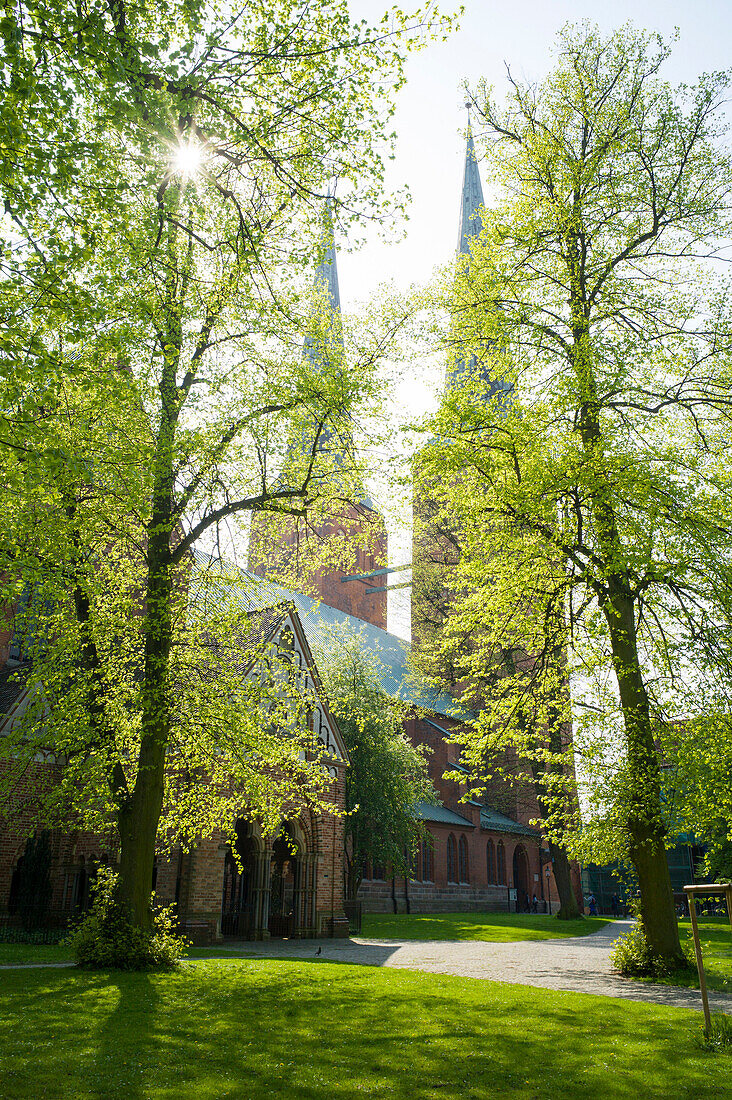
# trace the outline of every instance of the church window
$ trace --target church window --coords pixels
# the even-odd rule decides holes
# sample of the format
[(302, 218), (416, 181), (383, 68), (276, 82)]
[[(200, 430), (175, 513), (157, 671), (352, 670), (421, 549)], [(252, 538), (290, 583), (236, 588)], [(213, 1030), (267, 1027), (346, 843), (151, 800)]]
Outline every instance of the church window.
[(422, 881), (433, 881), (433, 868), (432, 849), (429, 841), (425, 840), (422, 844)]
[(495, 848), (492, 840), (488, 840), (486, 847), (486, 871), (488, 884), (496, 884), (496, 879)]
[(457, 847), (454, 835), (450, 833), (447, 843), (447, 874), (448, 882), (454, 883), (458, 881), (457, 854)]
[(416, 881), (421, 881), (421, 867), (420, 848), (418, 847), (408, 853), (408, 862), (410, 878)]
[(376, 880), (385, 880), (386, 876), (386, 869), (384, 864), (379, 862), (374, 862), (373, 867), (373, 878)]
[(505, 849), (502, 841), (499, 841), (497, 848), (497, 880), (500, 885), (506, 885), (506, 872)]
[(461, 835), (459, 843), (459, 878), (460, 882), (469, 882), (469, 870), (468, 847), (467, 841), (465, 836)]

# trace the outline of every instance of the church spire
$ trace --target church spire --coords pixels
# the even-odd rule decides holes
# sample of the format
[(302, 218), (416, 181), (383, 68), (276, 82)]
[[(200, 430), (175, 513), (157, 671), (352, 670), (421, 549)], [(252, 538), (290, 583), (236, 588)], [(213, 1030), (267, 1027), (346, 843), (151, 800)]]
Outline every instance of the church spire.
[[(482, 227), (480, 211), (484, 204), (483, 192), (476, 158), (469, 113), (468, 114), (468, 123), (467, 140), (461, 203), (458, 245), (457, 250), (458, 254), (470, 254), (470, 240), (480, 234)], [(466, 103), (469, 112), (470, 104)]]
[(333, 220), (332, 197), (326, 200), (323, 223), (323, 232), (320, 246), (322, 254), (315, 276), (315, 285), (327, 290), (333, 311), (340, 312), (341, 307), (339, 289)]
[[(324, 310), (320, 334), (316, 336), (306, 336), (303, 347), (303, 353), (311, 362), (315, 370), (340, 369), (344, 352), (341, 310), (333, 220), (332, 199), (328, 198), (324, 211), (322, 232), (319, 249), (320, 258), (314, 277), (314, 288)], [(353, 463), (353, 442), (350, 419), (347, 415), (344, 423), (334, 430), (330, 425), (325, 425), (321, 432), (318, 447), (319, 451), (329, 451), (337, 456), (337, 461), (345, 467)], [(302, 442), (307, 453), (313, 442), (307, 435)]]
[[(482, 213), (484, 198), (475, 150), (470, 117), (470, 102), (465, 103), (468, 113), (467, 137), (460, 211), (459, 233), (457, 251), (458, 259), (462, 256), (470, 256), (470, 248), (472, 240), (479, 236), (483, 228)], [(473, 354), (467, 362), (458, 357), (447, 365), (446, 386), (448, 392), (464, 384), (466, 376), (471, 376), (480, 381), (485, 388), (487, 400), (499, 393), (502, 397), (510, 392), (511, 386), (501, 377), (493, 378), (487, 365), (481, 365)]]

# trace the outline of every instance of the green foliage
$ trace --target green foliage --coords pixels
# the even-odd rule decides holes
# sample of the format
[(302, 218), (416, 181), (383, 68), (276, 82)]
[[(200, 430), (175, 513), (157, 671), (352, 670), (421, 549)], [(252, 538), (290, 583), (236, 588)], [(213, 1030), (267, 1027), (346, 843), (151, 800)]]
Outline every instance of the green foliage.
[(417, 844), (429, 837), (425, 825), (417, 815), (417, 803), (438, 801), (428, 775), (425, 755), (407, 740), (402, 727), (405, 710), (385, 693), (380, 684), (379, 657), (366, 650), (360, 637), (333, 633), (329, 647), (322, 655), (320, 665), (330, 708), (337, 720), (349, 753), (350, 765), (346, 773), (346, 834), (349, 896), (355, 897), (361, 881), (364, 860), (369, 860), (391, 865), (396, 873), (406, 871)]
[(678, 971), (689, 971), (696, 968), (695, 959), (688, 946), (684, 945), (680, 954), (674, 959), (670, 959), (653, 951), (645, 932), (641, 918), (639, 916), (629, 932), (623, 934), (615, 941), (610, 956), (613, 966), (626, 977), (659, 979), (670, 978)]
[(169, 969), (175, 968), (187, 952), (188, 942), (174, 931), (175, 922), (173, 907), (153, 907), (152, 925), (149, 931), (135, 923), (129, 906), (118, 895), (118, 875), (106, 868), (101, 868), (93, 889), (93, 903), (88, 913), (84, 915), (67, 939), (66, 945), (70, 947), (79, 966), (88, 969), (117, 969), (124, 970)]
[[(45, 818), (54, 824), (68, 819), (71, 803), (87, 825), (116, 824), (120, 839), (120, 885), (143, 927), (160, 815), (166, 842), (229, 821), (235, 783), (252, 814), (271, 824), (293, 800), (322, 796), (324, 775), (315, 754), (304, 759), (305, 707), (284, 714), (278, 674), (245, 684), (256, 630), (239, 611), (217, 609), (207, 624), (189, 597), (193, 549), (202, 538), (219, 548), (223, 530), (245, 538), (252, 513), (275, 513), (302, 527), (311, 515), (354, 497), (362, 470), (343, 466), (322, 442), (378, 401), (379, 334), (374, 330), (349, 358), (333, 335), (333, 308), (309, 283), (319, 251), (324, 200), (337, 177), (336, 224), (384, 213), (384, 164), (393, 140), (387, 129), (408, 51), (452, 25), (430, 4), (412, 19), (395, 10), (380, 28), (352, 22), (343, 0), (250, 2), (233, 11), (203, 0), (168, 0), (152, 5), (22, 1), (1, 25), (0, 172), (4, 198), (2, 289), (4, 322), (0, 350), (0, 465), (5, 523), (0, 544), (0, 594), (12, 612), (29, 593), (30, 707), (2, 749), (11, 785), (39, 750), (67, 760), (61, 785), (43, 793)], [(304, 439), (304, 453), (286, 478), (280, 477), (289, 444)], [(303, 336), (329, 354), (302, 355)]]
[[(606, 38), (590, 25), (561, 31), (555, 70), (537, 87), (512, 80), (505, 109), (497, 108), (492, 90), (481, 85), (473, 95), (495, 202), (483, 214), (483, 230), (445, 293), (452, 316), (451, 353), (463, 368), (435, 421), (422, 457), (424, 493), (435, 499), (432, 529), (456, 532), (446, 583), (449, 623), (433, 644), (434, 659), (483, 706), (463, 752), (476, 777), (507, 744), (541, 776), (549, 828), (571, 846), (580, 822), (568, 784), (576, 772), (583, 786), (583, 812), (621, 841), (617, 854), (633, 860), (642, 894), (646, 930), (657, 954), (676, 956), (678, 939), (668, 883), (664, 848), (678, 802), (667, 796), (658, 744), (680, 715), (695, 720), (728, 710), (732, 472), (729, 462), (732, 356), (729, 282), (714, 262), (720, 242), (731, 237), (732, 164), (720, 141), (727, 74), (703, 76), (696, 86), (673, 89), (659, 77), (670, 48), (656, 37), (626, 27)], [(490, 400), (490, 384), (504, 383)]]
[(711, 1018), (711, 1029), (707, 1032), (705, 1025), (701, 1026), (697, 1038), (698, 1045), (703, 1049), (712, 1052), (732, 1054), (732, 1016), (722, 1013), (712, 1013)]
[(709, 851), (706, 858), (706, 868), (707, 872), (714, 882), (728, 883), (732, 881), (732, 842), (725, 831), (720, 829), (714, 834), (707, 834), (706, 839), (709, 846)]

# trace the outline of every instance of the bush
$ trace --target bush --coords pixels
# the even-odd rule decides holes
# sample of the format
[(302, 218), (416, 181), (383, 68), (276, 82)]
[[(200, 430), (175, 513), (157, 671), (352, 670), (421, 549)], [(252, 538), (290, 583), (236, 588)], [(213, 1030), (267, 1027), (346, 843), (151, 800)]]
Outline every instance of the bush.
[(697, 1036), (698, 1045), (703, 1049), (710, 1051), (732, 1054), (732, 1017), (723, 1013), (713, 1013), (711, 1017), (711, 1028), (708, 1035), (703, 1024)]
[(103, 867), (93, 888), (93, 902), (91, 910), (83, 917), (67, 939), (79, 966), (91, 969), (111, 969), (138, 970), (154, 968), (173, 969), (185, 954), (189, 945), (185, 939), (175, 934), (173, 908), (154, 907), (152, 929), (148, 932), (134, 925), (128, 907), (116, 897), (117, 874)]
[(636, 926), (616, 940), (610, 956), (613, 965), (622, 975), (630, 977), (646, 977), (658, 979), (670, 977), (676, 972), (693, 968), (695, 964), (694, 958), (682, 948), (682, 955), (676, 965), (669, 964), (667, 960), (653, 954), (648, 943), (641, 920), (637, 918)]

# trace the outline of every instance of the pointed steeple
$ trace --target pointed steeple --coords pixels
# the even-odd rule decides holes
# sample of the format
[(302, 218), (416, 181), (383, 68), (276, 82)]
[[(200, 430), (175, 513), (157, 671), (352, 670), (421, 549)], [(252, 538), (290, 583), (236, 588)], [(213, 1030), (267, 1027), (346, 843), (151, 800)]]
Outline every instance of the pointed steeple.
[(482, 227), (480, 210), (484, 205), (483, 192), (475, 152), (469, 116), (468, 121), (468, 131), (461, 203), (458, 245), (457, 250), (458, 254), (470, 254), (470, 240), (480, 234)]
[(322, 257), (317, 269), (315, 277), (315, 286), (323, 286), (327, 289), (334, 311), (340, 311), (341, 305), (340, 300), (333, 221), (332, 199), (328, 197), (324, 214), (323, 233), (321, 240)]
[(323, 339), (315, 339), (309, 336), (305, 338), (303, 351), (316, 367), (328, 359), (330, 354), (342, 354), (343, 345), (341, 321), (341, 309), (332, 210), (332, 201), (329, 197), (326, 203), (323, 220), (323, 229), (320, 244), (320, 260), (314, 276), (314, 286), (318, 294), (323, 296), (326, 307), (331, 314)]
[[(465, 106), (468, 110), (468, 121), (465, 159), (460, 211), (460, 217), (457, 256), (470, 256), (470, 242), (482, 233), (483, 225), (481, 211), (484, 206), (484, 196), (477, 162), (470, 118), (470, 103), (466, 102)], [(447, 365), (446, 385), (447, 391), (457, 389), (468, 374), (481, 379), (486, 389), (486, 397), (489, 399), (499, 393), (503, 395), (510, 394), (511, 386), (502, 378), (491, 378), (486, 368), (479, 365), (475, 357), (471, 356), (468, 362), (458, 358)]]

